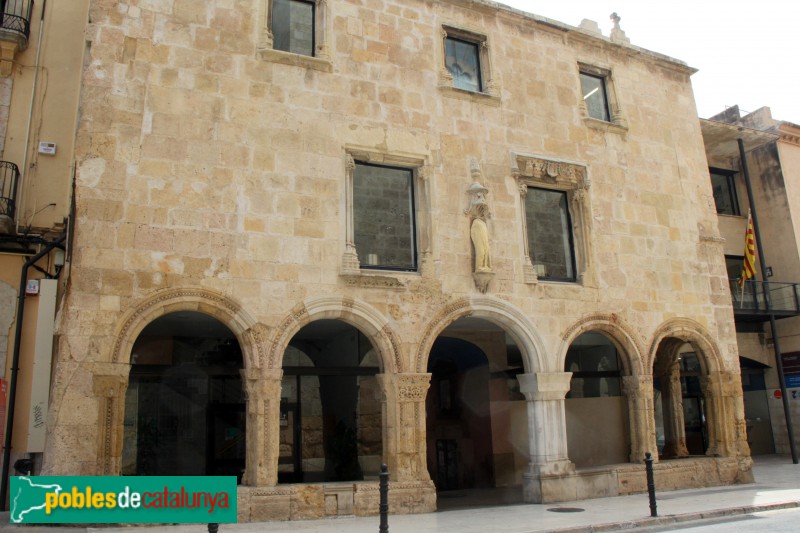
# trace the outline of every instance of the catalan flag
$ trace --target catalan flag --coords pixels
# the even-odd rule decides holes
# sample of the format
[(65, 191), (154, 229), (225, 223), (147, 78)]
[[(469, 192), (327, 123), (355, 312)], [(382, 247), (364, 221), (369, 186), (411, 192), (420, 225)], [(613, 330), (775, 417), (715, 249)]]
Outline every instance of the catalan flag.
[(755, 263), (756, 255), (756, 248), (754, 231), (752, 217), (749, 210), (745, 241), (745, 247), (742, 273), (738, 281), (739, 287), (743, 289), (745, 281), (755, 277), (756, 273), (756, 267)]

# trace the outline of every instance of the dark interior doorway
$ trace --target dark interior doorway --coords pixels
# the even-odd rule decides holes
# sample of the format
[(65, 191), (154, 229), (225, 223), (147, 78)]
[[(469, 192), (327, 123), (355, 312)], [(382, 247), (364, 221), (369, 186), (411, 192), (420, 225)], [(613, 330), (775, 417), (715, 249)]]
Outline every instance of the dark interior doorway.
[(357, 328), (336, 320), (320, 320), (307, 325), (297, 333), (284, 353), (280, 429), (279, 483), (355, 481), (378, 478), (382, 456), (382, 405), (376, 377), (380, 370), (377, 353), (370, 342)]
[(494, 479), (491, 418), (489, 406), (489, 367), (486, 355), (475, 345), (460, 339), (441, 337), (434, 344), (429, 360), (428, 369), (432, 376), (427, 408), (428, 468), (438, 491), (494, 487)]
[(245, 401), (240, 374), (243, 363), (241, 349), (232, 332), (217, 320), (197, 312), (184, 311), (168, 314), (155, 320), (143, 329), (133, 346), (128, 389), (126, 393), (122, 475), (235, 475), (240, 481), (245, 467), (246, 432)]
[(527, 403), (520, 391), (518, 376), (524, 372), (523, 355), (514, 339), (503, 328), (488, 320), (475, 317), (464, 317), (450, 324), (434, 342), (428, 360), (427, 368), (432, 377), (426, 401), (427, 463), (430, 475), (437, 489), (437, 509), (442, 510), (522, 503), (523, 475), (530, 461)]

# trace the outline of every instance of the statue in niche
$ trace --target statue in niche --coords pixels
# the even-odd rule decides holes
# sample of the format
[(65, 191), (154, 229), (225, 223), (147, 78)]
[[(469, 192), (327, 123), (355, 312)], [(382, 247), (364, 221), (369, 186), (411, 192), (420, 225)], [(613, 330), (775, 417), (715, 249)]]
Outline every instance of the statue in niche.
[(468, 192), (470, 196), (470, 204), (465, 213), (471, 217), (471, 227), (470, 234), (475, 253), (474, 272), (478, 273), (487, 272), (492, 272), (492, 263), (488, 229), (486, 221), (490, 215), (486, 197), (488, 190), (479, 183), (475, 182), (469, 187)]

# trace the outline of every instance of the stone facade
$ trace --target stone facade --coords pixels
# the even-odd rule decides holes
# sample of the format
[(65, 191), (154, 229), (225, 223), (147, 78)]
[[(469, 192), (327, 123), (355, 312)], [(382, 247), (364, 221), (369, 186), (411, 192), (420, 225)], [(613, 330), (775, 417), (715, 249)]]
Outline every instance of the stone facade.
[[(76, 228), (69, 283), (60, 318), (58, 353), (43, 474), (119, 474), (122, 460), (125, 401), (133, 344), (147, 325), (174, 312), (197, 312), (216, 318), (233, 333), (242, 351), (247, 425), (247, 458), (238, 500), (241, 520), (288, 519), (377, 512), (377, 482), (279, 484), (280, 428), (284, 352), (303, 327), (325, 320), (350, 324), (366, 336), (378, 357), (383, 461), (390, 467), (392, 512), (426, 512), (436, 508), (436, 493), (426, 460), (426, 400), (433, 375), (428, 361), (435, 344), (455, 324), (490, 324), (519, 349), (519, 373), (513, 394), (492, 390), (491, 398), (513, 397), (521, 417), (492, 426), (492, 433), (518, 431), (525, 437), (519, 489), (528, 502), (556, 501), (642, 491), (644, 452), (658, 449), (653, 378), (659, 360), (667, 367), (688, 343), (701, 361), (708, 422), (707, 458), (694, 458), (702, 468), (678, 468), (669, 460), (657, 465), (665, 487), (747, 481), (749, 470), (733, 319), (704, 152), (689, 77), (694, 71), (680, 62), (625, 43), (479, 0), (315, 1), (315, 57), (274, 50), (270, 0), (142, 2), (120, 3), (91, 1), (77, 143)], [(578, 470), (568, 455), (564, 404), (572, 374), (564, 367), (568, 348), (586, 332), (600, 332), (618, 348), (630, 430), (630, 464)], [(359, 250), (354, 212), (356, 164), (411, 169), (415, 266), (407, 269), (375, 269)], [(574, 280), (555, 280), (531, 261), (524, 206), (529, 186), (565, 192), (571, 222), (561, 226), (574, 255)], [(475, 43), (482, 75), (480, 93), (455, 88), (445, 60), (445, 40), (455, 37)], [(468, 190), (476, 180), (487, 191), (485, 224), (491, 253), (491, 276), (476, 278)], [(580, 71), (604, 74), (612, 121), (589, 118), (580, 91)], [(679, 397), (665, 407), (678, 413)]]

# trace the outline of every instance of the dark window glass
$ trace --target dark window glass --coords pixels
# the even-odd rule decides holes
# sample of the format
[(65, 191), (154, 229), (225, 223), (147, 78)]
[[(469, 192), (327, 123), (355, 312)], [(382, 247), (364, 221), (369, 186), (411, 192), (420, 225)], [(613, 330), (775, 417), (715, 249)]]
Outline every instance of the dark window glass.
[(587, 108), (588, 114), (590, 117), (608, 122), (610, 121), (610, 116), (605, 81), (604, 77), (582, 73), (580, 74), (582, 93), (582, 97)]
[(272, 24), (273, 44), (274, 49), (310, 56), (314, 56), (314, 12), (315, 6), (314, 2), (298, 0), (273, 0)]
[(726, 266), (729, 281), (730, 280), (735, 280), (741, 277), (744, 259), (743, 256), (725, 256)]
[(529, 254), (540, 279), (575, 281), (575, 267), (573, 243), (570, 218), (567, 203), (567, 195), (565, 191), (558, 191), (529, 187), (526, 197), (526, 214)]
[(453, 85), (457, 88), (475, 92), (482, 92), (482, 86), (478, 44), (449, 37), (445, 39), (446, 49), (446, 67), (453, 78)]
[(362, 268), (380, 268), (398, 270), (417, 270), (414, 208), (413, 172), (409, 169), (357, 163), (353, 177), (353, 198), (354, 240), (360, 263)]
[(712, 184), (714, 200), (718, 214), (736, 215), (740, 214), (734, 183), (734, 175), (731, 173), (727, 173), (711, 170), (710, 175)]
[(568, 349), (565, 365), (565, 371), (573, 373), (567, 398), (609, 397), (621, 395), (621, 368), (616, 347), (602, 333), (588, 332), (579, 336)]

